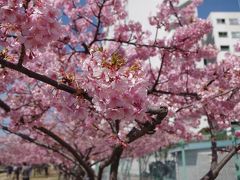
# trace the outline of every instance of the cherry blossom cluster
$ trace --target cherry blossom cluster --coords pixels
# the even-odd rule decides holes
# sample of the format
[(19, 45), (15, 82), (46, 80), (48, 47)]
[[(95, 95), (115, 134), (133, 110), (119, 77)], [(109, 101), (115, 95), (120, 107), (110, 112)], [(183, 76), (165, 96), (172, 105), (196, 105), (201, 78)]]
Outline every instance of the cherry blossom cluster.
[[(48, 152), (52, 152), (50, 159), (56, 162), (64, 162), (69, 167), (74, 164), (78, 164), (85, 168), (86, 172), (92, 162), (110, 160), (116, 151), (125, 157), (130, 156), (139, 156), (156, 151), (160, 148), (177, 142), (182, 139), (189, 140), (201, 138), (201, 134), (194, 133), (190, 130), (199, 126), (202, 118), (206, 117), (214, 130), (220, 130), (230, 126), (231, 121), (240, 117), (239, 91), (240, 63), (239, 57), (227, 54), (224, 61), (200, 68), (196, 65), (204, 59), (214, 59), (217, 54), (216, 48), (211, 45), (202, 46), (200, 42), (203, 37), (212, 30), (212, 25), (207, 21), (194, 17), (194, 9), (201, 1), (195, 0), (184, 8), (179, 8), (177, 0), (166, 0), (158, 6), (156, 15), (149, 18), (149, 24), (156, 28), (156, 34), (153, 39), (140, 23), (131, 20), (124, 21), (127, 16), (125, 8), (126, 1), (120, 0), (88, 0), (84, 2), (76, 0), (68, 1), (64, 0), (32, 1), (11, 0), (7, 1), (0, 1), (0, 44), (3, 48), (0, 53), (0, 92), (5, 94), (1, 97), (2, 106), (0, 114), (2, 119), (8, 120), (7, 127), (14, 133), (22, 133), (42, 144), (48, 145), (49, 151), (39, 150), (35, 146), (25, 145), (31, 151), (28, 155), (17, 151), (13, 144), (11, 153), (26, 156), (26, 160), (30, 161), (34, 158), (39, 159), (32, 153), (37, 152), (41, 156), (49, 156)], [(161, 37), (159, 32), (161, 28), (170, 33), (167, 37)], [(153, 66), (148, 60), (152, 57), (157, 58), (157, 66)], [(163, 112), (160, 106), (169, 110)], [(6, 141), (6, 147), (11, 144)], [(10, 110), (5, 107), (10, 106)]]
[[(50, 42), (59, 38), (59, 34), (63, 31), (63, 29), (57, 19), (59, 14), (57, 9), (53, 8), (52, 7), (49, 1), (39, 1), (33, 2), (33, 1), (29, 3), (28, 7), (26, 7), (26, 1), (13, 1), (15, 0), (7, 2), (1, 4), (0, 9), (1, 33), (6, 37), (11, 37), (18, 42), (24, 44), (27, 49), (32, 49), (36, 48), (40, 49), (47, 46), (46, 45)], [(3, 41), (7, 41), (4, 38)], [(6, 42), (11, 43), (11, 42), (8, 41)]]
[(84, 79), (83, 86), (89, 93), (93, 97), (93, 101), (98, 111), (105, 115), (106, 118), (112, 120), (118, 119), (121, 120), (130, 121), (133, 119), (137, 119), (141, 121), (146, 121), (147, 119), (145, 113), (147, 110), (148, 105), (147, 96), (147, 88), (149, 84), (143, 77), (144, 73), (141, 62), (136, 61), (131, 65), (126, 65), (127, 62), (121, 54), (117, 52), (113, 52), (103, 49), (92, 53), (92, 58), (84, 60), (82, 68), (83, 72), (79, 77)]

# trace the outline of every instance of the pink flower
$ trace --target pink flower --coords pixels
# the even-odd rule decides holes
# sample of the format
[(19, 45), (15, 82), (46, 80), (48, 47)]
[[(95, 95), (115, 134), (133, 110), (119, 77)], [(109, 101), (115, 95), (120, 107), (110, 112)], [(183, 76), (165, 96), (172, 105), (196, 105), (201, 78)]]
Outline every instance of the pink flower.
[(240, 138), (240, 131), (239, 130), (235, 132), (235, 136), (239, 138)]

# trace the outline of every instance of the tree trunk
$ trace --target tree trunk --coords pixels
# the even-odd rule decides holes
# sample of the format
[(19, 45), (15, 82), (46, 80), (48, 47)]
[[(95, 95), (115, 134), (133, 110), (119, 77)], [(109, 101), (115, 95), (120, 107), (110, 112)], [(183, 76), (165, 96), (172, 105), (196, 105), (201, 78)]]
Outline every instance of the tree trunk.
[(57, 142), (70, 153), (72, 154), (79, 164), (86, 172), (88, 176), (89, 180), (95, 180), (95, 175), (93, 169), (88, 165), (86, 161), (83, 160), (83, 159), (71, 145), (66, 142), (54, 133), (44, 127), (33, 127), (36, 129), (47, 135), (53, 139)]
[(237, 147), (232, 148), (232, 150), (218, 163), (214, 169), (212, 169), (206, 174), (200, 179), (202, 180), (213, 180), (217, 178), (215, 177), (217, 177), (219, 173), (222, 169), (227, 163), (240, 149), (240, 145), (235, 146)]
[(97, 180), (102, 180), (102, 177), (104, 169), (106, 166), (101, 166), (101, 164), (99, 168)]
[(115, 151), (113, 159), (111, 164), (110, 171), (110, 180), (117, 180), (118, 171), (119, 163), (123, 150), (123, 147), (121, 146), (117, 146), (115, 150), (113, 151)]

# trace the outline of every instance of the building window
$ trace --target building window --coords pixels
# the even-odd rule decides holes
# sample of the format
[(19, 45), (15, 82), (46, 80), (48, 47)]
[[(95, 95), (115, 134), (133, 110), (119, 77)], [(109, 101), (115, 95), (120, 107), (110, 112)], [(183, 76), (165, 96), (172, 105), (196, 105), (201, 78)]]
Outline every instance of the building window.
[(216, 63), (216, 59), (204, 59), (203, 62), (206, 67), (207, 65)]
[(225, 19), (221, 18), (217, 19), (217, 24), (225, 24)]
[(240, 32), (232, 32), (232, 38), (240, 39)]
[(221, 45), (220, 47), (221, 51), (229, 51), (229, 46), (227, 45)]
[(230, 18), (229, 21), (230, 25), (240, 25), (240, 20), (237, 18)]
[(219, 37), (227, 37), (228, 36), (227, 32), (220, 32), (218, 33)]
[(204, 59), (204, 65), (207, 65), (208, 63), (207, 59)]

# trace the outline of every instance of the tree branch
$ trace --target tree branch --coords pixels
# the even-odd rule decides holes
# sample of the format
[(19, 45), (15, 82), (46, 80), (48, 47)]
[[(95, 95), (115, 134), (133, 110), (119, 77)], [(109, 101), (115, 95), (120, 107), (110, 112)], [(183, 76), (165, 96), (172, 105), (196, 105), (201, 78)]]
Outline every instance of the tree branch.
[(31, 78), (35, 79), (50, 85), (56, 88), (57, 89), (79, 96), (83, 96), (82, 97), (90, 102), (91, 102), (92, 98), (82, 89), (79, 90), (71, 87), (59, 82), (52, 79), (44, 75), (39, 74), (28, 69), (22, 66), (19, 66), (15, 64), (5, 60), (4, 59), (3, 57), (0, 57), (0, 64), (4, 67), (6, 67), (10, 69), (15, 70), (24, 74), (30, 77)]
[(46, 149), (48, 149), (59, 154), (65, 158), (73, 162), (75, 162), (72, 159), (63, 153), (61, 152), (57, 149), (48, 145), (46, 145), (42, 143), (36, 141), (36, 139), (34, 139), (27, 135), (22, 133), (16, 132), (14, 132), (10, 130), (9, 129), (8, 127), (4, 126), (1, 125), (1, 126), (3, 130), (15, 135), (29, 142), (37, 145), (38, 146), (42, 147)]
[(29, 4), (31, 0), (25, 0), (24, 4), (23, 2), (23, 6), (25, 10), (25, 12), (28, 8)]
[(201, 178), (201, 180), (212, 180), (216, 178), (221, 170), (228, 162), (240, 149), (240, 144), (235, 147), (233, 147), (233, 149), (218, 163), (215, 168), (211, 169), (208, 173)]
[(170, 6), (174, 12), (174, 16), (175, 16), (180, 26), (182, 27), (183, 25), (178, 15), (174, 6), (173, 5), (172, 1), (169, 1), (170, 5)]
[[(44, 127), (40, 127), (34, 126), (33, 128), (40, 131), (41, 132), (46, 135), (50, 137), (57, 142), (63, 147), (70, 153), (73, 155), (73, 156), (83, 168), (87, 173), (90, 180), (94, 180), (94, 172), (90, 166), (90, 165), (87, 164), (77, 152), (71, 145), (67, 143), (62, 139), (54, 133), (53, 132), (49, 130)], [(20, 136), (22, 138), (34, 143), (35, 141), (35, 140), (31, 138), (26, 135), (20, 133), (16, 133), (12, 132), (13, 133), (16, 135)], [(4, 130), (8, 130), (9, 132), (11, 131), (7, 128), (4, 128)], [(11, 110), (11, 109), (8, 105), (9, 111)], [(39, 144), (39, 145), (43, 147), (43, 145)]]
[(117, 40), (113, 38), (112, 39), (110, 38), (105, 38), (101, 39), (97, 39), (97, 41), (103, 41), (116, 42), (125, 44), (130, 45), (136, 46), (137, 47), (141, 47), (152, 48), (163, 49), (171, 51), (172, 49), (172, 51), (176, 49), (176, 47), (161, 46), (154, 44), (141, 44), (133, 42), (122, 40)]
[(217, 146), (216, 137), (214, 132), (214, 128), (215, 129), (212, 121), (214, 120), (214, 116), (213, 118), (212, 115), (208, 113), (205, 107), (204, 106), (204, 110), (207, 117), (207, 121), (209, 126), (209, 130), (211, 138), (211, 146), (212, 156), (211, 165), (211, 169), (214, 169), (216, 166), (218, 162)]
[(20, 54), (18, 62), (18, 66), (22, 66), (25, 56), (26, 52), (25, 53), (26, 49), (25, 51), (25, 45), (23, 44), (21, 44), (21, 47)]
[[(150, 107), (146, 113), (148, 113), (152, 115), (156, 115), (152, 122), (148, 122), (141, 124), (141, 129), (133, 128), (132, 129), (128, 134), (126, 137), (126, 143), (130, 143), (143, 136), (146, 134), (149, 134), (149, 132), (153, 132), (156, 126), (162, 122), (162, 121), (166, 116), (168, 112), (167, 108), (165, 107), (156, 108), (154, 107)], [(98, 180), (101, 180), (103, 171), (105, 167), (111, 164), (110, 175), (110, 179), (114, 179), (115, 180), (117, 176), (117, 171), (119, 163), (120, 158), (122, 153), (124, 149), (123, 145), (117, 145), (114, 149), (110, 157), (106, 161), (102, 162), (99, 168), (98, 176)]]
[(116, 156), (116, 155), (120, 154), (121, 157), (121, 154), (123, 150), (123, 149), (122, 145), (118, 145), (115, 147), (114, 148), (110, 157), (106, 160), (100, 164), (98, 174), (98, 180), (101, 180), (102, 178), (102, 176), (104, 168), (108, 166), (115, 160)]
[(10, 112), (11, 108), (3, 101), (0, 99), (0, 107), (6, 112)]
[(89, 43), (88, 48), (90, 48), (93, 44), (96, 40), (97, 42), (97, 38), (99, 34), (99, 32), (101, 25), (101, 15), (104, 5), (106, 2), (106, 0), (102, 0), (104, 1), (98, 5), (99, 9), (98, 15), (96, 16), (95, 16), (98, 20), (97, 24), (96, 29), (93, 40)]
[(160, 67), (158, 73), (157, 79), (155, 79), (155, 82), (150, 90), (148, 90), (148, 94), (152, 94), (150, 93), (155, 92), (156, 88), (159, 83), (160, 76), (163, 68), (165, 54), (163, 54), (162, 57), (162, 59)]
[(126, 143), (130, 143), (150, 132), (154, 131), (155, 127), (160, 124), (165, 117), (166, 117), (168, 112), (167, 107), (162, 107), (158, 108), (152, 108), (147, 111), (147, 113), (149, 113), (153, 115), (156, 115), (156, 118), (153, 118), (151, 122), (142, 123), (141, 125), (141, 129), (137, 129), (136, 127), (133, 127), (129, 133), (127, 134)]
[(192, 92), (182, 92), (176, 93), (168, 91), (152, 89), (152, 90), (149, 91), (148, 94), (152, 93), (153, 94), (160, 94), (173, 95), (177, 96), (190, 97), (196, 98), (197, 100), (201, 100), (201, 96), (199, 94)]
[(53, 139), (60, 144), (67, 150), (76, 158), (78, 162), (83, 168), (87, 173), (90, 180), (94, 180), (94, 172), (86, 162), (84, 161), (83, 160), (73, 147), (67, 143), (54, 133), (47, 129), (43, 127), (34, 127), (34, 128), (47, 135)]

